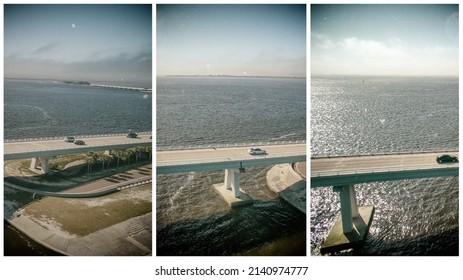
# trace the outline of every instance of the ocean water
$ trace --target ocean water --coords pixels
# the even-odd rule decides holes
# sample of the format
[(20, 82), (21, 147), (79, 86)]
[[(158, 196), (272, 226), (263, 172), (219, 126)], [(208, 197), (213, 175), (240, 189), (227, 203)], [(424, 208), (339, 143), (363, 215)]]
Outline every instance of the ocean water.
[[(458, 78), (444, 77), (328, 77), (312, 77), (310, 88), (311, 107), (310, 142), (311, 157), (384, 153), (385, 152), (458, 150), (459, 129), (458, 122)], [(356, 185), (357, 198), (359, 205), (374, 205), (376, 209), (367, 240), (363, 248), (336, 253), (340, 255), (458, 255), (459, 186), (458, 177), (440, 178), (373, 183)], [(310, 250), (312, 255), (320, 255), (320, 247), (339, 212), (339, 196), (330, 187), (311, 189), (310, 222)]]
[[(130, 90), (99, 88), (65, 84), (56, 81), (4, 79), (4, 139), (16, 139), (50, 137), (63, 137), (67, 135), (84, 135), (122, 133), (127, 133), (130, 128), (134, 131), (152, 131), (152, 95)], [(57, 254), (37, 244), (10, 226), (4, 223), (4, 255), (55, 255)], [(7, 202), (3, 204), (5, 217), (11, 213), (12, 208), (6, 205), (16, 208), (31, 200), (31, 194), (4, 188), (4, 195)], [(145, 87), (145, 85), (124, 85), (123, 86)]]
[(134, 131), (152, 131), (152, 95), (135, 91), (116, 89), (88, 87), (61, 83), (54, 81), (4, 79), (4, 139), (14, 139), (44, 137), (52, 137), (70, 135), (83, 135), (121, 133), (126, 133), (130, 129)]
[[(157, 255), (306, 255), (306, 215), (302, 213), (281, 199), (267, 188), (265, 176), (269, 168), (252, 168), (240, 177), (240, 186), (255, 200), (254, 205), (233, 210), (211, 189), (214, 183), (223, 182), (225, 172), (196, 172), (157, 176), (156, 191), (156, 225)], [(249, 143), (264, 141), (283, 141), (306, 140), (306, 81), (301, 79), (242, 78), (228, 77), (164, 77), (157, 80), (157, 141), (158, 149), (191, 145)]]
[(302, 140), (306, 139), (306, 79), (291, 79), (212, 77), (208, 78), (201, 77), (158, 77), (156, 97), (157, 103), (156, 113), (157, 145), (161, 147), (170, 146), (227, 143), (231, 144), (258, 141), (279, 141)]

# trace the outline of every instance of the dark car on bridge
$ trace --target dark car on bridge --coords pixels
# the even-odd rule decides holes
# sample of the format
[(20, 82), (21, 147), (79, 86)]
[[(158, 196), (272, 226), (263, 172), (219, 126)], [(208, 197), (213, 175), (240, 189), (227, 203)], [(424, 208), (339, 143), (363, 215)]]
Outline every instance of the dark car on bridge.
[(76, 140), (75, 139), (74, 144), (79, 145), (85, 145), (85, 142), (81, 140)]
[(438, 163), (453, 162), (458, 162), (458, 158), (457, 157), (446, 154), (442, 155), (441, 155), (436, 158), (436, 160)]
[(137, 134), (133, 132), (129, 132), (127, 135), (128, 138), (137, 138), (138, 135)]

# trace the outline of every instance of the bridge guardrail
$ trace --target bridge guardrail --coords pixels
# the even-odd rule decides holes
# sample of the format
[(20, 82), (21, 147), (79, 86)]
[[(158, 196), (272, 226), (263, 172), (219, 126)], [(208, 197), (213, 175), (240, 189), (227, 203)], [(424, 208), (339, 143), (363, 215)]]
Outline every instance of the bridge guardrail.
[[(4, 141), (5, 143), (22, 142), (42, 141), (53, 140), (58, 140), (63, 139), (67, 136), (58, 136), (56, 137), (48, 137), (34, 138), (14, 139), (5, 139)], [(87, 135), (73, 136), (77, 139), (94, 138), (106, 137), (123, 136), (124, 136), (128, 134), (129, 133), (117, 133), (113, 134), (101, 134)], [(153, 132), (149, 131), (147, 132), (137, 132), (137, 134), (142, 135), (148, 135), (152, 133)]]
[(306, 153), (283, 153), (281, 154), (261, 155), (255, 156), (237, 157), (232, 158), (228, 157), (218, 158), (204, 158), (196, 160), (177, 160), (161, 161), (157, 161), (156, 165), (159, 167), (178, 165), (200, 164), (207, 163), (226, 162), (233, 161), (241, 161), (256, 160), (263, 159), (280, 158), (285, 157), (302, 156), (306, 156)]
[(217, 144), (195, 145), (172, 146), (157, 146), (156, 151), (167, 151), (184, 150), (203, 149), (224, 148), (243, 147), (264, 146), (262, 145), (269, 146), (275, 145), (298, 144), (305, 144), (307, 140), (294, 140), (292, 141), (258, 141), (245, 143), (223, 144)]

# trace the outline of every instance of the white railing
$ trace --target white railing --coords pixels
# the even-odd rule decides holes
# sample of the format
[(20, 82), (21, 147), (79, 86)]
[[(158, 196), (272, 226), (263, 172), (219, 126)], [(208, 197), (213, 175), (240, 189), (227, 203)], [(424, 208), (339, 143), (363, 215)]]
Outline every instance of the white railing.
[(117, 187), (117, 190), (122, 190), (131, 188), (142, 185), (150, 183), (152, 183), (152, 179), (148, 179), (150, 180), (144, 180), (128, 184), (124, 184), (120, 186)]
[[(194, 145), (172, 146), (157, 146), (157, 151), (165, 151), (186, 150), (203, 149), (226, 148), (241, 147), (266, 146), (278, 145), (301, 144), (305, 144), (307, 140), (294, 140), (292, 141), (257, 141), (244, 143), (224, 144), (216, 144)], [(159, 145), (159, 143), (156, 144)]]

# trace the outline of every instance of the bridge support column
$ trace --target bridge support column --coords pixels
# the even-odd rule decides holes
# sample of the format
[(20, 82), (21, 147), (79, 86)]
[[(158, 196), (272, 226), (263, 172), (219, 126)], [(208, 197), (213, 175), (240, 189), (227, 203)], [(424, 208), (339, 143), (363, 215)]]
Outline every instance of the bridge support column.
[(239, 183), (240, 173), (239, 169), (225, 169), (225, 179), (224, 184), (226, 189), (232, 191), (234, 195), (234, 197), (239, 198), (240, 196)]
[(35, 171), (36, 170), (37, 170), (39, 166), (40, 166), (43, 172), (43, 173), (47, 174), (49, 170), (48, 165), (49, 158), (32, 158), (31, 161), (30, 169)]
[(353, 229), (353, 218), (357, 217), (359, 214), (355, 193), (355, 189), (354, 185), (346, 185), (344, 186), (340, 186), (334, 187), (334, 191), (339, 192), (341, 205), (341, 213), (342, 221), (343, 233), (350, 233)]
[(30, 169), (34, 170), (37, 169), (39, 162), (39, 158), (32, 158), (31, 161)]
[(361, 246), (365, 240), (373, 218), (374, 206), (370, 205), (358, 207), (356, 198), (354, 185), (345, 185), (341, 186), (335, 186), (334, 191), (339, 193), (341, 206), (341, 215), (335, 222), (325, 241), (322, 245), (320, 252), (323, 254), (334, 252)]
[(225, 176), (223, 184), (214, 184), (214, 189), (231, 207), (235, 207), (247, 205), (253, 203), (252, 198), (240, 189), (239, 181), (241, 172), (244, 172), (244, 169), (239, 168), (225, 169)]
[(47, 174), (49, 170), (48, 169), (48, 165), (49, 159), (47, 158), (40, 158), (41, 167), (43, 172), (45, 173), (43, 174)]

